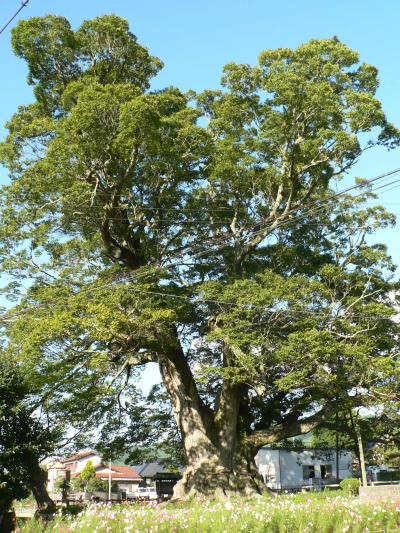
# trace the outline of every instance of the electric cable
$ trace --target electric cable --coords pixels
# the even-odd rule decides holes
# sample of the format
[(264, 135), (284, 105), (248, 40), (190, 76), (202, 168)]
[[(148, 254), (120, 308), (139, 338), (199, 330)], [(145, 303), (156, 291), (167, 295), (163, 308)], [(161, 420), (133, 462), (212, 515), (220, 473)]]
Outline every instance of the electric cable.
[(12, 16), (0, 29), (0, 34), (2, 34), (5, 30), (18, 15), (23, 9), (23, 8), (27, 6), (30, 0), (22, 0), (21, 5), (18, 9)]
[[(79, 291), (79, 293), (74, 293), (65, 300), (84, 293), (100, 290), (111, 286), (115, 287), (115, 281), (136, 281), (144, 277), (148, 276), (150, 272), (146, 271), (147, 272), (133, 273), (127, 276), (122, 274), (113, 279), (112, 282), (96, 287), (87, 287)], [(336, 199), (351, 190), (358, 189), (359, 187), (368, 185), (386, 177), (390, 176), (400, 171), (400, 169), (396, 169), (351, 187), (345, 189), (328, 197), (326, 200)], [(0, 322), (9, 322), (13, 317), (18, 317), (27, 312), (49, 306), (48, 304), (40, 304), (40, 305), (25, 309), (17, 313), (8, 315), (5, 312), (3, 316), (0, 315)], [(308, 211), (312, 212), (323, 207), (320, 203), (313, 207), (317, 202), (313, 202), (309, 207)], [(149, 265), (150, 269), (154, 269), (171, 268), (177, 265), (171, 264), (168, 266)], [(192, 259), (209, 252), (210, 248), (199, 252), (193, 256), (192, 254), (190, 257)], [(376, 188), (375, 190), (381, 189), (386, 186), (391, 185), (396, 182), (400, 181), (400, 179)], [(307, 214), (307, 210), (302, 212), (299, 218), (303, 218)], [(296, 217), (287, 220), (286, 223), (295, 221)], [(366, 193), (362, 192), (355, 196), (355, 198)], [(187, 249), (184, 253), (188, 253)]]

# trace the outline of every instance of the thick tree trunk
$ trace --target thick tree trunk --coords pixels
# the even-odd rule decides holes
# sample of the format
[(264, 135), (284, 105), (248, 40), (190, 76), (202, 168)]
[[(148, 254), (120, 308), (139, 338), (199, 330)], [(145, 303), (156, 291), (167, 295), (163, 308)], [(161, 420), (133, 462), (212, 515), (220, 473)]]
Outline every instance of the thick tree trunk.
[(3, 533), (10, 533), (14, 531), (15, 529), (15, 523), (16, 519), (14, 511), (2, 511), (0, 508), (0, 531)]
[(190, 368), (180, 346), (175, 345), (175, 349), (159, 359), (160, 370), (164, 384), (172, 402), (175, 418), (181, 433), (188, 465), (181, 480), (175, 486), (173, 500), (186, 500), (194, 497), (223, 498), (236, 494), (249, 495), (261, 493), (263, 486), (254, 461), (250, 461), (239, 447), (237, 425), (240, 397), (240, 389), (227, 385), (222, 390), (218, 408), (215, 413), (204, 405), (200, 397)]
[(56, 512), (56, 506), (53, 501), (50, 497), (47, 490), (46, 485), (46, 474), (40, 467), (38, 463), (32, 463), (29, 467), (29, 482), (30, 488), (36, 501), (38, 510), (38, 514), (50, 514)]
[(3, 533), (8, 533), (14, 531), (15, 527), (15, 514), (12, 509), (12, 505), (13, 501), (12, 498), (8, 498), (3, 496), (3, 499), (0, 499), (0, 531)]
[[(203, 435), (196, 445), (191, 438), (192, 461), (190, 461), (181, 479), (174, 488), (173, 500), (186, 500), (195, 497), (202, 497), (222, 499), (234, 496), (251, 496), (262, 493), (266, 488), (262, 481), (254, 460), (255, 453), (251, 454), (236, 438), (236, 434), (228, 422), (225, 426), (226, 431), (232, 430), (229, 439), (229, 443), (232, 447), (229, 454), (227, 451), (227, 441), (220, 441), (219, 447), (209, 439), (207, 443)], [(196, 446), (196, 460), (193, 460), (193, 445)], [(186, 445), (187, 439), (183, 439), (186, 452), (188, 451)]]
[(247, 471), (239, 470), (224, 465), (213, 456), (213, 461), (209, 461), (210, 457), (204, 454), (204, 459), (201, 464), (188, 466), (184, 473), (183, 478), (175, 485), (174, 489), (173, 500), (186, 500), (194, 498), (205, 498), (224, 499), (233, 496), (245, 496), (249, 497), (257, 494), (261, 494), (266, 489), (256, 469), (251, 472)]

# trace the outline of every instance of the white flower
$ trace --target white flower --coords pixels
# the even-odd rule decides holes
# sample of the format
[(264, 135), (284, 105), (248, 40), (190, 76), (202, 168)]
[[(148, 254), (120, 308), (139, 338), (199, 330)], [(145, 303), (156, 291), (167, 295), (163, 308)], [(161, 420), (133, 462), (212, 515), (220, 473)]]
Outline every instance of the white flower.
[(231, 500), (229, 500), (225, 502), (225, 509), (229, 511), (232, 510), (232, 505), (230, 501)]

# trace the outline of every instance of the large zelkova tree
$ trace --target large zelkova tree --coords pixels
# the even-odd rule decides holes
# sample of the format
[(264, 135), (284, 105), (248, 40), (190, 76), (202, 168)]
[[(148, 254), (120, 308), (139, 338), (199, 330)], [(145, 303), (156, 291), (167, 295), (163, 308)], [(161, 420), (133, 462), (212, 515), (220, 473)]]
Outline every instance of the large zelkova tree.
[(185, 94), (172, 87), (152, 93), (149, 82), (163, 65), (140, 45), (124, 20), (110, 15), (85, 22), (74, 32), (65, 18), (50, 16), (20, 22), (11, 36), (15, 53), (26, 61), (35, 98), (32, 104), (20, 107), (7, 126), (10, 133), (1, 148), (1, 159), (9, 170), (11, 184), (2, 189), (0, 239), (3, 271), (12, 277), (9, 296), (20, 299), (4, 325), (8, 351), (17, 356), (41, 394), (50, 418), (63, 415), (78, 428), (101, 426), (113, 405), (126, 410), (137, 375), (146, 363), (157, 363), (181, 436), (187, 464), (182, 481), (175, 487), (175, 498), (261, 491), (253, 459), (259, 447), (308, 431), (335, 414), (339, 405), (360, 406), (376, 402), (379, 390), (397, 388), (397, 327), (392, 319), (393, 266), (383, 246), (368, 245), (368, 233), (394, 222), (384, 209), (363, 205), (364, 196), (343, 195), (330, 202), (332, 182), (348, 172), (365, 150), (376, 145), (397, 146), (400, 133), (387, 120), (375, 95), (378, 86), (377, 69), (359, 62), (358, 54), (336, 39), (314, 40), (297, 48), (262, 52), (257, 66), (230, 64), (225, 67), (220, 90)]

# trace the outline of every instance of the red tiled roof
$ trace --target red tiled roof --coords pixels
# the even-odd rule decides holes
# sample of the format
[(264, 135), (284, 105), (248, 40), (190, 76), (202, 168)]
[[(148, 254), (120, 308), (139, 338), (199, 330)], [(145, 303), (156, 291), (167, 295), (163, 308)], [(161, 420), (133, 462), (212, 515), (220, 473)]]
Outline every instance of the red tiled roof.
[[(140, 481), (142, 479), (140, 475), (132, 468), (128, 466), (116, 466), (112, 465), (111, 467), (112, 471), (111, 476), (112, 479), (121, 479), (136, 480)], [(109, 473), (107, 472), (96, 472), (96, 477), (103, 479), (108, 479)], [(100, 468), (108, 468), (104, 465), (99, 465), (95, 467), (97, 471)]]

